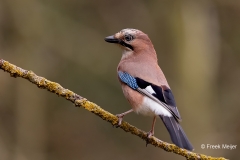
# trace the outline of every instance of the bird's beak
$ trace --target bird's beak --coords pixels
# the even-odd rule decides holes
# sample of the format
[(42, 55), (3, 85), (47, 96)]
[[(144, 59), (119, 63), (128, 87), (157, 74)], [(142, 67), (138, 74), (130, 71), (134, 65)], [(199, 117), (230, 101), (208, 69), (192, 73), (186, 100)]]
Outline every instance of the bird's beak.
[(111, 43), (120, 43), (119, 39), (115, 38), (112, 34), (112, 36), (109, 36), (105, 38), (105, 41)]

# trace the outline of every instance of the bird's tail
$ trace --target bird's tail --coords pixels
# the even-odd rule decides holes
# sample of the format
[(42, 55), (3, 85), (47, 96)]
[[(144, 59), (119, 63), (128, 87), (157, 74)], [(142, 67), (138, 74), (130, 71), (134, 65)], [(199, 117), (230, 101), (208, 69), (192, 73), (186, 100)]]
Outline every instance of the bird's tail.
[(160, 116), (170, 135), (172, 142), (176, 145), (181, 148), (188, 149), (186, 150), (192, 151), (193, 149), (193, 147), (187, 137), (179, 123), (174, 117), (162, 116)]

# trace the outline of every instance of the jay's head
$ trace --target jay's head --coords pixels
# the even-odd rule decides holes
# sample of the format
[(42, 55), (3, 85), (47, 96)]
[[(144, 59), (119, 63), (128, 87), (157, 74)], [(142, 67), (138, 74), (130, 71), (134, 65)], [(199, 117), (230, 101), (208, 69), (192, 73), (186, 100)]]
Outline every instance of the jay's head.
[(141, 31), (136, 29), (124, 29), (119, 32), (111, 36), (106, 37), (105, 40), (106, 42), (113, 43), (120, 45), (124, 50), (125, 51), (134, 51), (134, 52), (138, 51), (138, 52), (145, 49), (153, 48), (151, 41), (147, 35)]

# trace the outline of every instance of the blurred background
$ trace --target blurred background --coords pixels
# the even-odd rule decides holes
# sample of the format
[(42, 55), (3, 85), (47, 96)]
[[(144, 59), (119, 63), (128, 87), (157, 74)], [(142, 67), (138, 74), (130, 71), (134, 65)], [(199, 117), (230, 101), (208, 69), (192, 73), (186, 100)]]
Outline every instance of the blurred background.
[[(137, 28), (148, 34), (152, 41), (158, 54), (159, 64), (163, 70), (173, 91), (180, 112), (183, 119), (181, 124), (197, 152), (213, 156), (221, 156), (231, 159), (239, 159), (240, 153), (240, 140), (239, 136), (240, 128), (239, 118), (240, 108), (240, 84), (240, 0), (229, 1), (223, 0), (204, 0), (200, 1), (192, 0), (148, 0), (117, 1), (103, 0), (99, 1), (89, 0), (23, 0), (19, 1), (7, 0), (0, 0), (0, 58), (8, 61), (25, 69), (34, 71), (35, 73), (48, 79), (54, 81), (99, 105), (106, 110), (114, 114), (121, 113), (130, 109), (130, 106), (123, 96), (117, 77), (116, 68), (121, 56), (121, 50), (116, 46), (105, 42), (104, 37), (114, 34), (124, 28)], [(118, 129), (114, 128), (108, 123), (82, 108), (77, 108), (71, 103), (45, 90), (41, 90), (29, 82), (21, 78), (11, 78), (8, 73), (0, 72), (0, 160), (61, 160), (130, 159), (175, 159), (184, 160), (185, 158), (151, 146), (145, 147), (145, 142), (137, 137)], [(153, 118), (140, 116), (133, 113), (125, 117), (126, 121), (145, 131), (149, 131)], [(158, 118), (155, 131), (155, 136), (167, 142), (171, 142), (170, 137), (160, 119)], [(238, 145), (235, 150), (223, 149), (201, 149), (201, 144), (228, 144)]]

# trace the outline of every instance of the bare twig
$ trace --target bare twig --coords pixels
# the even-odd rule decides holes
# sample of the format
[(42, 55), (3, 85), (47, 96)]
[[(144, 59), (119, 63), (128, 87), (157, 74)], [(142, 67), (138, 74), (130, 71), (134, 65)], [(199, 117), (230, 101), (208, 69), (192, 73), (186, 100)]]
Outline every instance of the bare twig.
[[(63, 97), (68, 100), (75, 104), (75, 106), (80, 107), (82, 107), (98, 116), (104, 120), (107, 121), (113, 125), (117, 125), (118, 121), (118, 118), (114, 115), (104, 110), (96, 104), (91, 102), (77, 94), (67, 89), (63, 88), (60, 84), (50, 81), (43, 77), (37, 76), (34, 72), (26, 70), (25, 70), (2, 59), (0, 59), (0, 69), (9, 73), (13, 77), (19, 77), (24, 78), (28, 80), (39, 87), (39, 88), (46, 89), (51, 92)], [(178, 147), (176, 145), (167, 143), (160, 140), (155, 137), (151, 137), (149, 141), (149, 144), (153, 144), (152, 145), (163, 149), (168, 152), (172, 152), (179, 155), (186, 157), (186, 159), (193, 160), (226, 160), (225, 158), (221, 157), (218, 158), (192, 152), (189, 151)], [(122, 129), (126, 132), (129, 132), (143, 139), (143, 140), (147, 140), (147, 133), (133, 126), (128, 123), (123, 121), (120, 127)]]

